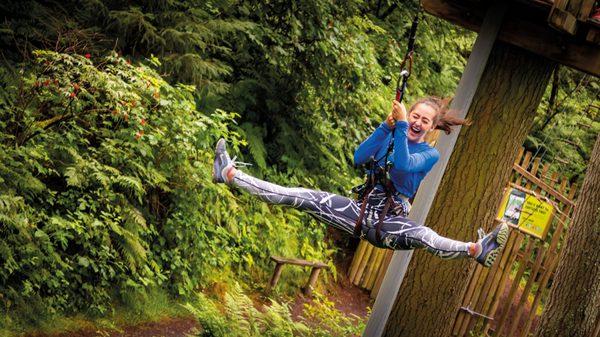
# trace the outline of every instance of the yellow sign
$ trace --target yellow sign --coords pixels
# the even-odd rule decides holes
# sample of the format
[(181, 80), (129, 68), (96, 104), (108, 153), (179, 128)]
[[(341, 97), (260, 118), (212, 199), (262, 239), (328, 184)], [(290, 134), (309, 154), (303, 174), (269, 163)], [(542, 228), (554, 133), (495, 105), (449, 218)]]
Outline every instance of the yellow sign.
[(504, 221), (512, 224), (518, 226), (520, 230), (543, 240), (547, 233), (553, 216), (554, 210), (553, 206), (547, 202), (542, 201), (535, 197), (513, 188), (507, 190), (498, 213), (498, 218)]

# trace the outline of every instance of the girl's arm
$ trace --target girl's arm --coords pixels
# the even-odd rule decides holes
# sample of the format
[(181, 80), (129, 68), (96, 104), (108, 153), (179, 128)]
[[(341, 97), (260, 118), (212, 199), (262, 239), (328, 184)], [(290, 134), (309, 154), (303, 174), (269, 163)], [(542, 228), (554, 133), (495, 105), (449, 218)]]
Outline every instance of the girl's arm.
[(425, 151), (411, 154), (409, 154), (407, 140), (408, 122), (404, 121), (397, 121), (394, 142), (394, 149), (393, 154), (394, 164), (394, 168), (400, 171), (409, 173), (422, 172), (428, 172), (438, 160), (440, 155), (436, 149), (432, 148)]
[(354, 154), (354, 164), (357, 166), (366, 163), (371, 157), (376, 155), (377, 151), (384, 145), (385, 140), (392, 130), (389, 125), (384, 121), (368, 138), (359, 145)]

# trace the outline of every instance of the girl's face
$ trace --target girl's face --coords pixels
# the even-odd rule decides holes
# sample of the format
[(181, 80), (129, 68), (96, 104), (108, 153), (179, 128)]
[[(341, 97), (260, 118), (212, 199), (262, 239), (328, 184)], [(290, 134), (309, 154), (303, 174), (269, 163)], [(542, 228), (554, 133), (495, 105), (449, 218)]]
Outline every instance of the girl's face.
[(416, 105), (408, 115), (408, 120), (409, 126), (407, 135), (409, 140), (413, 142), (423, 142), (425, 138), (427, 132), (433, 129), (434, 127), (433, 123), (437, 113), (435, 109), (427, 104), (421, 103)]

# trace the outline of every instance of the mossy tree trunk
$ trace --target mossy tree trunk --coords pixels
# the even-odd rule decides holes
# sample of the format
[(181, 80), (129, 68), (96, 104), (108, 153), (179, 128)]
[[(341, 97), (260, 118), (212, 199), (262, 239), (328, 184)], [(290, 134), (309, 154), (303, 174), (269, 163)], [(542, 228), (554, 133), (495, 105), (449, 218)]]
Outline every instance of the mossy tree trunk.
[(595, 144), (578, 201), (575, 208), (572, 222), (569, 227), (566, 242), (563, 247), (548, 302), (542, 315), (535, 337), (594, 337), (600, 323), (600, 134)]
[[(463, 127), (427, 219), (426, 224), (442, 235), (465, 241), (475, 241), (477, 227), (491, 228), (503, 190), (509, 178), (515, 157), (532, 125), (536, 109), (542, 97), (554, 66), (551, 62), (513, 46), (496, 42), (470, 108), (467, 115), (473, 122), (471, 126)], [(422, 251), (417, 251), (414, 255), (383, 333), (385, 337), (449, 336), (464, 292), (475, 263), (469, 259), (449, 261), (442, 260)]]

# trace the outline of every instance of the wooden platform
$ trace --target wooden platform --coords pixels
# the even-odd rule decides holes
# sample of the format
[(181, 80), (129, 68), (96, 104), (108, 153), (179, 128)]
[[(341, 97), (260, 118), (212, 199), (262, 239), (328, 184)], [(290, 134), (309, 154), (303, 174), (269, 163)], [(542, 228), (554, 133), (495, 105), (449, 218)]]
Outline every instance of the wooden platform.
[[(582, 71), (595, 76), (600, 76), (600, 45), (586, 40), (590, 34), (594, 35), (599, 28), (595, 23), (578, 19), (578, 29), (572, 35), (567, 32), (558, 30), (549, 25), (548, 20), (554, 1), (532, 0), (511, 1), (511, 3), (498, 37), (499, 40), (519, 47), (562, 64)], [(430, 14), (444, 19), (468, 29), (478, 31), (480, 27), (489, 2), (472, 0), (422, 0), (423, 9)]]

